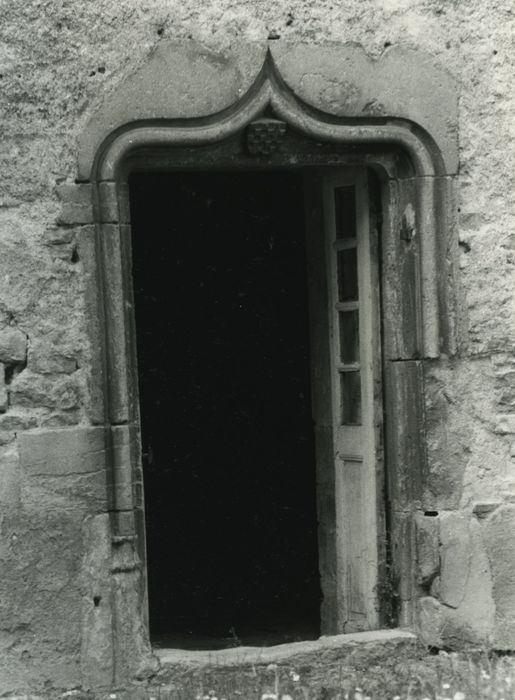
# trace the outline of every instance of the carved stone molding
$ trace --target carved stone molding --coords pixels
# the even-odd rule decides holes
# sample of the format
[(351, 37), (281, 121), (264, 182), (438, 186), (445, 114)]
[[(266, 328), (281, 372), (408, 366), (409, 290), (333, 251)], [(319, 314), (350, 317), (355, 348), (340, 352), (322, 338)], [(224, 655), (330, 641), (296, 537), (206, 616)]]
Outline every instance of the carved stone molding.
[(361, 47), (351, 44), (312, 45), (279, 41), (268, 44), (248, 42), (222, 50), (188, 41), (165, 41), (160, 43), (148, 59), (111, 90), (92, 114), (79, 140), (78, 180), (90, 180), (96, 157), (119, 131), (157, 123), (192, 128), (214, 125), (243, 111), (267, 82), (279, 83), (282, 94), (289, 94), (297, 103), (317, 111), (318, 119), (349, 126), (377, 126), (403, 122), (406, 129), (413, 130), (431, 153), (440, 175), (456, 174), (458, 161), (457, 132), (457, 92), (454, 80), (445, 69), (424, 53), (400, 47), (391, 47), (377, 60), (369, 58)]

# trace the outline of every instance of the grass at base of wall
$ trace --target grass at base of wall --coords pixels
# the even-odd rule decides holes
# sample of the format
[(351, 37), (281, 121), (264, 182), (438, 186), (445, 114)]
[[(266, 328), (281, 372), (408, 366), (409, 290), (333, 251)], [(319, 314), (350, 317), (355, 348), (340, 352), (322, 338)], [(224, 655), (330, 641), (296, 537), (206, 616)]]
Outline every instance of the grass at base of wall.
[(104, 693), (92, 693), (79, 688), (34, 694), (2, 695), (2, 700), (515, 700), (515, 655), (481, 651), (464, 653), (438, 651), (415, 658), (392, 658), (385, 664), (372, 665), (367, 668), (346, 667), (343, 663), (338, 670), (338, 678), (326, 679), (319, 671), (313, 680), (303, 677), (310, 669), (276, 664), (239, 672), (233, 669), (227, 673), (200, 672), (191, 677), (164, 683), (158, 681), (159, 675), (131, 686), (131, 689), (113, 689)]
[(186, 684), (146, 687), (144, 696), (116, 696), (121, 700), (224, 700), (515, 700), (515, 655), (482, 651), (464, 653), (436, 651), (416, 658), (390, 658), (387, 663), (360, 668), (341, 666), (337, 678), (325, 679), (318, 669), (315, 679), (305, 678), (313, 670), (274, 664), (262, 670), (256, 668), (254, 677), (242, 672), (241, 677), (207, 674), (188, 680)]
[[(463, 653), (439, 651), (418, 661), (411, 659), (404, 662), (400, 659), (387, 673), (382, 673), (381, 668), (373, 668), (347, 679), (343, 670), (341, 688), (328, 689), (324, 695), (323, 700), (515, 700), (515, 656), (483, 652)], [(322, 699), (319, 692), (317, 700)]]

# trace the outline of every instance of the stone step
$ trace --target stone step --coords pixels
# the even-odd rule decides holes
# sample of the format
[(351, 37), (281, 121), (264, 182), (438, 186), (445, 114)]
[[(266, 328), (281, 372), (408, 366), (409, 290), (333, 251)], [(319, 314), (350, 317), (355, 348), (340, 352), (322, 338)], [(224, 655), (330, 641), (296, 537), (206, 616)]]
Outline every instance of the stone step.
[(301, 700), (336, 697), (345, 686), (356, 688), (365, 673), (369, 683), (375, 672), (379, 680), (389, 674), (395, 675), (395, 666), (403, 659), (407, 661), (421, 658), (426, 651), (411, 631), (396, 629), (323, 637), (316, 641), (299, 642), (264, 648), (242, 647), (213, 651), (156, 650), (161, 667), (148, 686), (132, 690), (126, 697), (132, 700), (244, 700)]

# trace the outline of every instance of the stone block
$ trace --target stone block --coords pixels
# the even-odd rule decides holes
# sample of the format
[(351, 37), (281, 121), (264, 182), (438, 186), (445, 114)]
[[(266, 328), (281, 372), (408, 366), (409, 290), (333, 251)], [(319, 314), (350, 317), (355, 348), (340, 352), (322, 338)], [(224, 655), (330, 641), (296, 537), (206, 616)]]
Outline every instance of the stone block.
[(64, 183), (56, 186), (56, 192), (59, 199), (63, 204), (74, 204), (85, 205), (91, 202), (92, 192), (92, 185), (88, 183)]
[(440, 647), (444, 646), (442, 634), (442, 629), (444, 626), (444, 616), (445, 612), (440, 602), (433, 597), (429, 596), (420, 598), (417, 602), (417, 628), (422, 642), (429, 646)]
[(430, 588), (429, 592), (432, 597), (439, 599), (440, 595), (440, 576), (436, 576), (432, 582)]
[(0, 505), (15, 508), (19, 506), (20, 500), (20, 486), (19, 457), (18, 453), (14, 445), (10, 445), (0, 451)]
[(14, 378), (10, 386), (11, 405), (18, 407), (36, 408), (41, 407), (66, 411), (79, 408), (81, 404), (81, 394), (82, 388), (80, 375), (76, 372), (72, 375), (61, 374), (41, 375), (26, 369)]
[(6, 431), (0, 430), (0, 446), (4, 446), (7, 445), (15, 440), (16, 434), (13, 432)]
[(447, 512), (441, 515), (440, 520), (441, 564), (440, 598), (444, 604), (450, 607), (457, 608), (464, 598), (466, 584), (469, 573), (470, 542), (469, 521), (468, 517), (460, 513)]
[(54, 476), (73, 474), (85, 474), (105, 470), (105, 430), (100, 427), (82, 427), (78, 428), (30, 431), (19, 434), (19, 447), (22, 471), (29, 476), (43, 475)]
[[(486, 555), (483, 547), (483, 552), (477, 564), (477, 568), (469, 579), (466, 594), (462, 603), (458, 608), (452, 608), (442, 604), (436, 597), (431, 596), (423, 597), (417, 601), (417, 629), (421, 639), (425, 644), (438, 647), (448, 647), (452, 649), (462, 649), (468, 647), (479, 648), (490, 648), (492, 644), (492, 636), (495, 610), (492, 599)], [(479, 524), (475, 523), (476, 528), (480, 528)]]
[(113, 530), (116, 535), (121, 536), (133, 536), (135, 533), (135, 515), (133, 510), (126, 511), (116, 511), (111, 513)]
[(0, 362), (7, 364), (12, 364), (25, 362), (27, 350), (27, 335), (18, 329), (8, 326), (0, 330)]
[(94, 218), (92, 204), (87, 205), (76, 203), (68, 203), (62, 205), (61, 211), (58, 219), (58, 223), (72, 226), (76, 224), (88, 224), (93, 222)]
[(401, 46), (392, 47), (377, 60), (370, 59), (363, 48), (356, 44), (337, 44), (322, 46), (298, 42), (274, 42), (271, 48), (273, 59), (282, 78), (300, 99), (321, 110), (342, 117), (396, 117), (412, 121), (426, 129), (439, 146), (443, 156), (447, 174), (456, 173), (458, 164), (457, 131), (457, 88), (454, 78), (428, 54)]
[[(47, 679), (52, 679), (52, 688), (74, 688), (80, 685), (78, 662), (81, 635), (80, 616), (82, 598), (78, 583), (81, 554), (81, 525), (84, 515), (71, 508), (62, 508), (59, 502), (55, 508), (41, 508), (38, 503), (28, 507), (24, 501), (22, 507), (9, 509), (2, 503), (2, 536), (0, 540), (2, 567), (0, 586), (0, 606), (2, 659), (0, 677), (1, 694), (19, 689), (19, 697), (28, 697), (22, 693), (42, 688)], [(17, 680), (8, 677), (13, 664), (20, 664)], [(16, 653), (8, 654), (13, 642), (20, 646)]]
[(423, 510), (451, 511), (459, 508), (463, 490), (463, 482), (469, 456), (470, 432), (470, 423), (463, 418), (466, 410), (462, 405), (460, 396), (454, 393), (454, 378), (446, 363), (425, 364), (424, 385), (425, 398), (424, 405), (425, 433), (424, 440), (429, 468), (424, 482)]
[[(336, 116), (378, 118), (395, 117), (412, 121), (425, 128), (438, 145), (443, 155), (446, 173), (454, 174), (457, 169), (457, 94), (455, 82), (449, 73), (428, 54), (394, 46), (378, 60), (369, 59), (363, 48), (354, 43), (321, 46), (298, 42), (274, 42), (270, 46), (275, 65), (281, 77), (298, 97), (320, 110)], [(142, 65), (107, 96), (84, 130), (79, 146), (79, 178), (89, 180), (95, 153), (108, 135), (127, 123), (127, 113), (134, 120), (170, 119), (202, 117), (216, 113), (237, 103), (253, 84), (263, 67), (268, 47), (265, 42), (231, 42), (225, 47), (210, 47), (204, 42), (175, 40), (160, 42), (155, 50)]]
[(101, 514), (85, 519), (82, 530), (83, 534), (82, 545), (83, 556), (81, 569), (82, 607), (81, 673), (87, 687), (110, 687), (113, 671), (113, 637), (112, 632), (113, 626), (112, 611), (110, 603), (111, 595), (111, 543), (109, 514)]
[(100, 222), (105, 223), (116, 223), (120, 222), (121, 218), (119, 214), (119, 209), (117, 195), (117, 185), (113, 182), (100, 182), (98, 186), (99, 210)]
[(119, 509), (131, 508), (133, 505), (133, 488), (132, 483), (127, 482), (125, 483), (117, 483), (113, 485), (110, 485), (110, 501), (113, 505), (114, 508)]
[(71, 243), (69, 244), (65, 244), (53, 246), (51, 249), (51, 256), (54, 261), (62, 261), (66, 263), (70, 263), (74, 258), (75, 245)]
[(23, 479), (21, 487), (22, 491), (21, 498), (24, 508), (29, 511), (70, 510), (86, 514), (105, 513), (108, 509), (108, 489), (105, 469), (91, 472), (63, 474), (54, 475), (50, 474), (37, 474)]
[(74, 184), (68, 183), (56, 186), (56, 191), (61, 203), (61, 211), (58, 218), (58, 224), (68, 225), (79, 224), (89, 224), (93, 222), (92, 188), (91, 184)]
[(81, 423), (83, 416), (81, 410), (72, 410), (70, 411), (56, 412), (40, 419), (40, 428), (61, 428), (75, 426)]
[(456, 630), (455, 637), (459, 641), (459, 629), (463, 637), (464, 642), (490, 646), (494, 627), (495, 610), (490, 565), (484, 541), (482, 535), (482, 525), (474, 518), (469, 518), (469, 546), (465, 553), (468, 560), (468, 567), (461, 573), (465, 584), (465, 592), (454, 618)]
[(7, 414), (0, 416), (0, 431), (11, 431), (16, 432), (28, 430), (37, 426), (37, 419), (32, 415), (18, 412), (10, 410)]
[(45, 231), (45, 240), (47, 244), (52, 245), (57, 245), (70, 244), (74, 236), (74, 229), (69, 227), (65, 227), (49, 226)]
[[(143, 659), (141, 657), (151, 652), (144, 621), (146, 615), (144, 597), (142, 593), (145, 586), (133, 552), (125, 561), (118, 564), (114, 561), (113, 572), (113, 583), (112, 596), (113, 616), (117, 621), (117, 643), (115, 649), (115, 668), (114, 683), (121, 686)], [(124, 548), (120, 547), (115, 553), (115, 557), (120, 555)], [(126, 614), (129, 609), (131, 614)]]
[(36, 339), (31, 341), (28, 351), (27, 365), (29, 369), (40, 374), (69, 374), (73, 372), (77, 369), (77, 362), (75, 358), (60, 352), (59, 348), (43, 340)]
[(502, 503), (498, 501), (492, 501), (490, 502), (485, 502), (475, 503), (473, 506), (473, 512), (476, 517), (481, 520), (486, 518), (498, 508)]
[[(102, 338), (104, 334), (103, 315), (103, 306), (100, 296), (100, 285), (98, 277), (98, 271), (96, 241), (96, 231), (94, 226), (83, 226), (78, 229), (76, 239), (85, 287), (84, 293), (85, 313), (90, 338)], [(104, 424), (105, 416), (104, 394), (105, 390), (105, 366), (102, 343), (98, 342), (91, 344), (88, 349), (89, 363), (87, 379), (88, 387), (88, 401), (86, 407), (89, 419), (94, 424)]]
[[(237, 697), (250, 698), (263, 696), (258, 690), (268, 686), (272, 692), (277, 681), (281, 682), (282, 673), (291, 679), (292, 670), (299, 672), (299, 681), (291, 694), (297, 700), (304, 698), (344, 698), (344, 690), (350, 679), (357, 686), (377, 672), (378, 685), (373, 686), (379, 690), (370, 694), (377, 698), (391, 697), (395, 693), (383, 692), (385, 678), (396, 677), (398, 663), (409, 664), (410, 659), (419, 659), (423, 649), (414, 633), (399, 629), (390, 629), (321, 637), (317, 640), (299, 642), (271, 647), (252, 648), (244, 647), (206, 653), (191, 652), (169, 649), (154, 650), (161, 663), (159, 678), (162, 683), (171, 683), (184, 687), (193, 682), (197, 688), (201, 672), (208, 669), (211, 674), (208, 687), (216, 688), (219, 697)], [(206, 675), (202, 674), (205, 685)]]
[(112, 483), (112, 489), (111, 493), (113, 501), (113, 507), (117, 510), (130, 510), (133, 506), (133, 474), (131, 458), (131, 440), (129, 426), (115, 426), (111, 428), (111, 455), (110, 464)]
[(515, 650), (515, 539), (512, 535), (515, 531), (515, 505), (506, 505), (498, 508), (484, 523), (482, 531), (489, 559), (492, 578), (493, 596), (495, 607), (495, 626), (493, 643), (496, 649)]
[(417, 558), (417, 581), (419, 585), (426, 586), (430, 585), (439, 572), (440, 568), (439, 537), (439, 521), (438, 517), (426, 516), (420, 512), (415, 515)]
[(143, 483), (140, 479), (139, 481), (133, 481), (132, 487), (132, 491), (133, 507), (139, 509), (143, 509), (145, 500), (144, 495), (144, 487)]
[(500, 414), (496, 416), (495, 423), (495, 432), (499, 434), (515, 434), (515, 414)]
[(118, 200), (119, 214), (119, 220), (120, 224), (130, 224), (131, 220), (130, 211), (129, 188), (127, 183), (121, 182), (117, 185)]
[(442, 553), (442, 574), (433, 583), (431, 590), (432, 597), (423, 598), (419, 603), (419, 622), (423, 639), (429, 644), (459, 649), (466, 646), (487, 647), (491, 644), (494, 625), (495, 610), (492, 592), (492, 582), (489, 563), (482, 535), (482, 527), (474, 517), (460, 513), (446, 513), (441, 516), (441, 527), (440, 534)]
[(108, 371), (107, 375), (110, 397), (110, 423), (118, 424), (126, 422), (129, 418), (129, 401), (125, 366), (127, 362), (126, 354), (127, 350), (126, 339), (127, 330), (125, 326), (126, 316), (126, 301), (123, 295), (124, 286), (121, 247), (121, 236), (129, 234), (128, 227), (108, 224), (103, 224), (101, 233), (102, 237), (102, 252), (106, 283), (104, 293), (104, 301), (105, 323), (110, 327), (110, 342), (106, 348)]
[(0, 361), (0, 413), (7, 411), (8, 405), (8, 394), (5, 381), (5, 368), (4, 364)]
[(214, 114), (236, 103), (249, 89), (258, 75), (266, 58), (267, 48), (266, 42), (229, 42), (224, 48), (216, 47), (210, 48), (205, 41), (201, 44), (191, 40), (160, 41), (148, 59), (118, 85), (116, 91), (106, 96), (99, 109), (93, 114), (82, 134), (79, 146), (79, 178), (89, 180), (93, 160), (98, 148), (107, 136), (117, 128), (127, 123), (127, 115), (131, 115), (131, 120), (139, 120), (199, 117)]
[(401, 609), (401, 627), (406, 624), (402, 619), (404, 612), (414, 599), (416, 594), (413, 573), (414, 568), (415, 548), (414, 519), (412, 514), (404, 511), (394, 513), (392, 532), (391, 530), (391, 540), (392, 564), (394, 577), (398, 580), (397, 587), (397, 593)]

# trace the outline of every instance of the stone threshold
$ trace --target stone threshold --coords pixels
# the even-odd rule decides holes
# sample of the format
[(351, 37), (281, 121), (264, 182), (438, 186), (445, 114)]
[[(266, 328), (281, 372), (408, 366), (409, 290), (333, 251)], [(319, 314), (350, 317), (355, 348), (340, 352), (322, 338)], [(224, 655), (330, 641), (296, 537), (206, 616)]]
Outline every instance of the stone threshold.
[(162, 667), (181, 665), (185, 665), (193, 667), (212, 666), (234, 666), (250, 664), (278, 664), (291, 662), (295, 658), (313, 655), (317, 656), (326, 652), (337, 651), (339, 655), (353, 652), (360, 648), (383, 646), (388, 647), (395, 647), (400, 644), (417, 647), (419, 643), (418, 636), (408, 629), (396, 628), (394, 629), (380, 630), (320, 637), (318, 640), (295, 642), (266, 647), (245, 646), (218, 650), (203, 650), (197, 651), (165, 648), (153, 649), (153, 653), (159, 660)]

